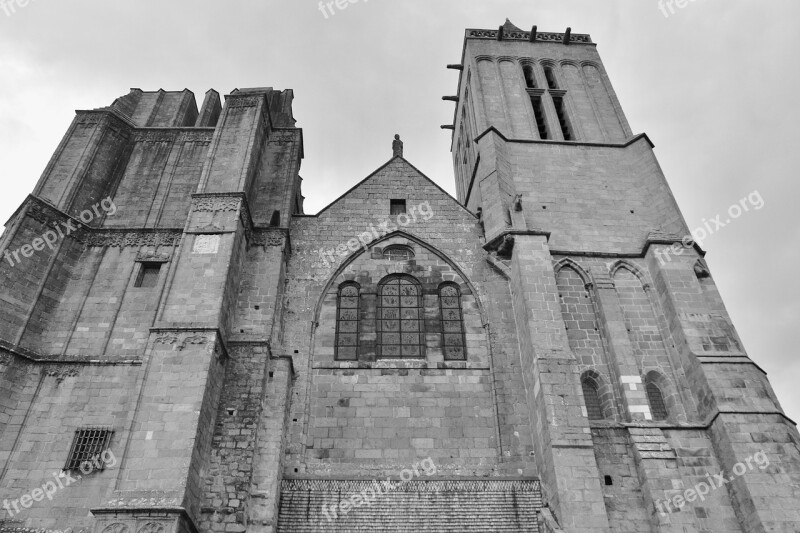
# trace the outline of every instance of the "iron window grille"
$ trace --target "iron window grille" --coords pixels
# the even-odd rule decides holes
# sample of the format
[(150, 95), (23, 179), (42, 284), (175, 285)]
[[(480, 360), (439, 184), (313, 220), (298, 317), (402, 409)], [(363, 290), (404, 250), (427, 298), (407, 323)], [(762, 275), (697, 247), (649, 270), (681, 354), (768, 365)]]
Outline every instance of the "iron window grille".
[(95, 427), (76, 429), (69, 455), (64, 470), (69, 471), (79, 470), (83, 465), (87, 463), (91, 465), (93, 470), (104, 470), (106, 465), (102, 457), (108, 449), (114, 431), (109, 428)]
[(393, 245), (383, 249), (383, 258), (396, 261), (408, 261), (414, 259), (415, 255), (413, 251), (409, 247), (401, 245)]

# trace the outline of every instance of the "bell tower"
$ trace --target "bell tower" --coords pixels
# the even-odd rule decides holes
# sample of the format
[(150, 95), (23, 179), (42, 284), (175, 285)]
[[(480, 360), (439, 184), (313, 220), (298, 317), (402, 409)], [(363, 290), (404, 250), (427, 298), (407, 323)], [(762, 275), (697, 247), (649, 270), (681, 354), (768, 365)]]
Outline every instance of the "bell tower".
[[(738, 523), (746, 531), (788, 530), (796, 526), (798, 501), (780, 475), (800, 481), (797, 429), (783, 412), (762, 370), (750, 359), (740, 341), (703, 258), (705, 252), (694, 242), (645, 134), (631, 131), (591, 36), (567, 30), (561, 33), (522, 30), (507, 20), (499, 29), (466, 29), (461, 63), (447, 66), (459, 71), (458, 92), (443, 99), (456, 102), (452, 131), (452, 151), (458, 200), (479, 216), (489, 263), (507, 278), (512, 297), (508, 307), (517, 328), (525, 406), (530, 420), (536, 466), (554, 522), (565, 531), (627, 531), (631, 522), (649, 522), (649, 532), (719, 531), (722, 523)], [(716, 487), (710, 497), (696, 498), (701, 476), (733, 472), (726, 487)], [(770, 465), (738, 472), (755, 458), (769, 459)]]

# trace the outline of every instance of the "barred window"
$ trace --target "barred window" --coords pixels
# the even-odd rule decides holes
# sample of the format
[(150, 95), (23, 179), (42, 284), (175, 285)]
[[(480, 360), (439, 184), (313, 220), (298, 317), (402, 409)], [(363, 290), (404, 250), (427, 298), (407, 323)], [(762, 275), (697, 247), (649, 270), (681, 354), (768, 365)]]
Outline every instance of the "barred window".
[(466, 355), (464, 337), (463, 317), (461, 303), (461, 294), (457, 285), (448, 283), (440, 287), (439, 292), (439, 298), (442, 320), (442, 327), (443, 333), (442, 344), (445, 360), (462, 360), (466, 359)]
[(661, 389), (653, 382), (648, 382), (646, 386), (646, 391), (652, 414), (654, 420), (666, 420), (668, 417), (668, 412)]
[(404, 275), (393, 275), (386, 278), (379, 286), (377, 331), (378, 339), (378, 356), (384, 358), (419, 358), (424, 357), (424, 338), (422, 298), (421, 286), (414, 278)]
[(600, 397), (597, 384), (592, 378), (584, 378), (582, 381), (582, 387), (584, 398), (589, 420), (600, 420), (604, 419)]
[(393, 245), (389, 246), (383, 250), (383, 258), (398, 261), (408, 261), (415, 258), (415, 254), (409, 247), (401, 245)]
[(113, 431), (109, 428), (91, 427), (76, 430), (71, 448), (64, 470), (71, 471), (80, 469), (83, 471), (104, 470), (106, 465), (103, 459), (104, 454), (108, 449)]
[(358, 360), (360, 302), (360, 287), (357, 283), (349, 282), (340, 286), (337, 299), (337, 310), (336, 345), (335, 356), (336, 360)]

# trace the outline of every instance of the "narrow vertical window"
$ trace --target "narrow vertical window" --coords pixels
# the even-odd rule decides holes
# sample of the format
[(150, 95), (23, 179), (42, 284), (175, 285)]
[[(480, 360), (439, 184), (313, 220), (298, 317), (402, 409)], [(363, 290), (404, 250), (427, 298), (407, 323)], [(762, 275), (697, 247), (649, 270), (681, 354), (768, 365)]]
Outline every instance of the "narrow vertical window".
[(417, 358), (424, 357), (424, 339), (422, 297), (421, 287), (415, 279), (404, 275), (393, 275), (386, 278), (379, 286), (378, 317), (377, 323), (378, 329), (378, 356), (384, 358)]
[(526, 83), (527, 88), (533, 89), (537, 88), (533, 68), (531, 65), (525, 65), (523, 68), (523, 72)]
[(600, 397), (597, 384), (592, 378), (584, 378), (582, 381), (582, 388), (586, 407), (589, 420), (600, 420), (604, 419)]
[(654, 420), (666, 420), (668, 417), (668, 413), (661, 389), (653, 382), (648, 382), (646, 386), (646, 391), (652, 414)]
[(337, 320), (335, 349), (336, 355), (336, 360), (358, 360), (359, 319), (360, 311), (360, 288), (357, 283), (344, 283), (339, 289), (337, 301)]
[(546, 65), (544, 68), (546, 80), (547, 80), (548, 88), (552, 90), (557, 90), (558, 86), (556, 80), (552, 67)]
[(549, 137), (545, 120), (541, 96), (535, 95), (531, 97), (531, 101), (535, 119), (539, 134), (540, 139), (547, 140)]
[(558, 97), (554, 96), (553, 100), (557, 115), (560, 125), (564, 140), (569, 141), (573, 140), (573, 137), (570, 125), (566, 115), (565, 106), (563, 99), (563, 97)]
[(439, 291), (439, 298), (442, 320), (442, 328), (443, 332), (442, 347), (445, 360), (466, 360), (466, 355), (464, 337), (464, 333), (463, 316), (461, 304), (461, 294), (459, 288), (454, 284), (446, 284), (441, 287)]

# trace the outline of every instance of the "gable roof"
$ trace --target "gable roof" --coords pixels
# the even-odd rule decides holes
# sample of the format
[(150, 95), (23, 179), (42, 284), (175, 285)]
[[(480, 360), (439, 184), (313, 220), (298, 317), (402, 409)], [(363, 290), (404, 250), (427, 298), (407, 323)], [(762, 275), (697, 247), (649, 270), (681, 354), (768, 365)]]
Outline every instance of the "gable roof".
[(386, 168), (397, 160), (411, 169), (418, 175), (428, 182), (450, 199), (467, 213), (476, 218), (478, 217), (470, 211), (460, 202), (413, 165), (402, 156), (394, 156), (390, 160), (353, 186), (317, 213), (314, 215), (304, 215), (307, 217), (318, 217), (326, 211), (338, 203), (351, 193), (373, 178), (378, 175)]

